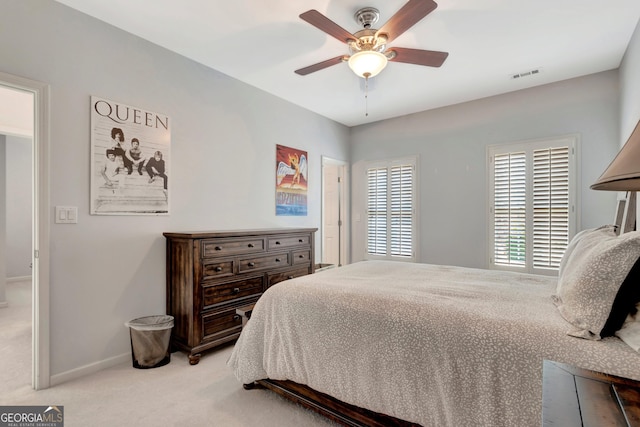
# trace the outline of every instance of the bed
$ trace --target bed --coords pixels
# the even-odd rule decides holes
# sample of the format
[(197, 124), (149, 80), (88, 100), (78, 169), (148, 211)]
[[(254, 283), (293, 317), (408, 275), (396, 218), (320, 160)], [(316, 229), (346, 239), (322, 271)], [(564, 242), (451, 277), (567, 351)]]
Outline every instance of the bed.
[[(385, 417), (378, 425), (467, 426), (540, 426), (542, 406), (542, 367), (544, 358), (640, 381), (640, 355), (616, 336), (591, 341), (568, 335), (574, 327), (564, 319), (551, 297), (557, 292), (558, 278), (526, 274), (459, 267), (382, 261), (364, 261), (283, 282), (267, 290), (259, 300), (228, 361), (237, 378), (248, 388), (255, 384), (261, 384), (290, 397), (320, 412), (329, 408), (325, 414), (345, 425), (370, 425), (371, 421), (357, 421), (359, 410)], [(355, 409), (345, 415), (345, 407)]]

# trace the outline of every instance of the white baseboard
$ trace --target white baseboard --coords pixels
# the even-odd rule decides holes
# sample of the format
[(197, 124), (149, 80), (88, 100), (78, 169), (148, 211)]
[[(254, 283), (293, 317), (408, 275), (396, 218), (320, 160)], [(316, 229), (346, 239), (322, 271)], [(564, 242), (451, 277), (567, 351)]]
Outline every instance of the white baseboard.
[(20, 282), (23, 281), (30, 281), (32, 280), (32, 276), (21, 276), (17, 277), (6, 278), (6, 283)]
[(50, 386), (52, 387), (72, 380), (77, 379), (113, 366), (128, 362), (131, 363), (131, 352), (129, 352), (116, 356), (74, 369), (58, 374), (50, 376)]

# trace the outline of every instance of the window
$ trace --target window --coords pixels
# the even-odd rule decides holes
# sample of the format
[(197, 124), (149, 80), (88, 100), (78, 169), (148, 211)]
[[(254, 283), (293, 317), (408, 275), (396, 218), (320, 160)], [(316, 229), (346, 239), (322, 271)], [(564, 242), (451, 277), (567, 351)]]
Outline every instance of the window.
[(367, 169), (367, 259), (389, 259), (411, 261), (416, 261), (416, 250), (415, 246), (417, 225), (415, 208), (416, 204), (416, 157), (372, 164)]
[(567, 137), (558, 139), (488, 146), (489, 165), (490, 245), (490, 267), (500, 269), (508, 269), (541, 274), (553, 274), (558, 268), (561, 258), (576, 227), (576, 159), (577, 137)]

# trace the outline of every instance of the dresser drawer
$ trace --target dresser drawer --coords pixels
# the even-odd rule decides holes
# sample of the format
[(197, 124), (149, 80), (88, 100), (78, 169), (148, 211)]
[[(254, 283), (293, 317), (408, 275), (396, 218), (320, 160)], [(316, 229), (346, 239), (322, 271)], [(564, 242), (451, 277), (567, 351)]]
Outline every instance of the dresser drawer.
[(255, 271), (273, 268), (281, 268), (290, 265), (289, 253), (281, 253), (262, 256), (257, 256), (249, 258), (240, 259), (238, 264), (240, 273)]
[(240, 333), (242, 328), (242, 319), (240, 315), (236, 314), (236, 307), (226, 309), (203, 315), (202, 320), (203, 329), (202, 338), (203, 341), (210, 340), (216, 340), (229, 335)]
[(265, 251), (265, 242), (263, 238), (249, 238), (245, 239), (229, 238), (222, 238), (218, 239), (209, 239), (201, 241), (202, 247), (202, 258), (234, 255)]
[(310, 245), (309, 235), (301, 235), (297, 236), (277, 236), (268, 238), (268, 249), (273, 250), (283, 248), (288, 248), (296, 246), (306, 245), (306, 246)]
[(229, 260), (225, 261), (218, 261), (213, 259), (202, 262), (202, 279), (207, 280), (220, 277), (230, 276), (234, 274), (233, 265), (233, 261)]
[(309, 270), (307, 266), (307, 268), (300, 268), (279, 273), (268, 274), (268, 286), (271, 286), (282, 281), (298, 277), (304, 276), (309, 274)]
[(292, 254), (292, 265), (309, 264), (310, 262), (310, 252), (311, 251), (308, 250), (304, 251), (294, 251)]
[(264, 289), (264, 275), (250, 278), (215, 284), (202, 283), (203, 301), (203, 309), (218, 304), (240, 298), (250, 297), (249, 296), (261, 294)]

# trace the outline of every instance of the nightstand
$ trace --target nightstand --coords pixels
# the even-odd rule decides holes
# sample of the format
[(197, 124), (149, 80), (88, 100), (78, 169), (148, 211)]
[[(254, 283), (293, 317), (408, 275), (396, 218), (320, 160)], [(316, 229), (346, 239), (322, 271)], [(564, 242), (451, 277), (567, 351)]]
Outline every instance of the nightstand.
[(583, 426), (587, 427), (622, 426), (640, 426), (640, 382), (580, 368), (552, 361), (545, 360), (543, 364), (543, 399), (542, 422), (543, 426), (560, 426), (564, 427)]

